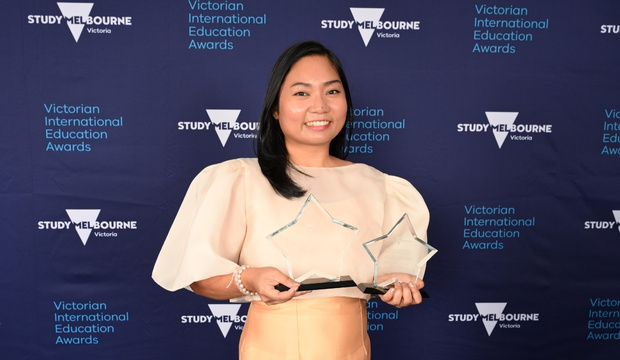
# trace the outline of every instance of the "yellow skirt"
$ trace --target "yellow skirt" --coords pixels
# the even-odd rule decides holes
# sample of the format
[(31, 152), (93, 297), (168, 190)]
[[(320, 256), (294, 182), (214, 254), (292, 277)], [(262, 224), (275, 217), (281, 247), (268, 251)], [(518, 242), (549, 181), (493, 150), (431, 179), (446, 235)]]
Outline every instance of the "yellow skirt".
[(267, 305), (263, 302), (252, 302), (249, 308), (246, 322), (239, 343), (239, 359), (245, 360), (370, 360), (370, 342), (367, 331), (367, 320), (366, 301), (362, 299), (339, 297), (299, 300), (295, 299), (279, 305)]

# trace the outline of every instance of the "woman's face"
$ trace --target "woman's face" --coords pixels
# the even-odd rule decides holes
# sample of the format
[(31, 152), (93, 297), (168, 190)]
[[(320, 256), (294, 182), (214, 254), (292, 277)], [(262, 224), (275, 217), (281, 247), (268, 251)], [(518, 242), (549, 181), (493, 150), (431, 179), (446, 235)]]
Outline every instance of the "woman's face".
[(347, 105), (344, 89), (340, 78), (336, 70), (327, 57), (317, 55), (302, 57), (291, 69), (287, 75), (280, 89), (278, 110), (272, 115), (278, 120), (285, 137), (285, 142), (289, 152), (306, 147), (329, 147), (331, 140), (340, 132), (346, 121)]

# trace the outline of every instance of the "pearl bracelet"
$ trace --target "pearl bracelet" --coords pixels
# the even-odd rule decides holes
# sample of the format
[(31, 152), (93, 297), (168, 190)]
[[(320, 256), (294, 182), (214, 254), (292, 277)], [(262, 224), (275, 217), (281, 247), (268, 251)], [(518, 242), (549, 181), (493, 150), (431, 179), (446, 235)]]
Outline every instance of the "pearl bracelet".
[(239, 291), (244, 295), (249, 296), (253, 296), (258, 294), (255, 292), (251, 292), (245, 288), (242, 282), (241, 275), (243, 271), (251, 267), (247, 265), (243, 265), (235, 270), (233, 274), (234, 280), (235, 278), (235, 283)]

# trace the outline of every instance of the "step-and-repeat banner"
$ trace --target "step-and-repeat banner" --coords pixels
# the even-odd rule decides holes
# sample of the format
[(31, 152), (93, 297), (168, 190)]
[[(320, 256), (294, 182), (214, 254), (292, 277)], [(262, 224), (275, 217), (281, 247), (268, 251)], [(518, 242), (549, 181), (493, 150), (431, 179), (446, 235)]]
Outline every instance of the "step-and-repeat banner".
[(582, 1), (446, 1), (226, 1), (181, 0), (68, 2), (7, 0), (2, 2), (0, 41), (0, 353), (2, 359), (233, 359), (249, 305), (212, 301), (184, 290), (172, 293), (159, 288), (150, 278), (153, 264), (191, 179), (205, 166), (235, 157), (252, 157), (257, 121), (271, 66), (282, 50), (294, 42), (311, 39), (323, 42), (341, 57), (350, 81), (355, 117), (348, 158), (410, 180), (424, 196), (432, 213), (428, 239), (440, 252), (430, 261), (425, 279), (430, 296), (419, 306), (397, 309), (372, 299), (368, 304), (368, 324), (374, 359), (611, 359), (620, 351), (620, 1)]

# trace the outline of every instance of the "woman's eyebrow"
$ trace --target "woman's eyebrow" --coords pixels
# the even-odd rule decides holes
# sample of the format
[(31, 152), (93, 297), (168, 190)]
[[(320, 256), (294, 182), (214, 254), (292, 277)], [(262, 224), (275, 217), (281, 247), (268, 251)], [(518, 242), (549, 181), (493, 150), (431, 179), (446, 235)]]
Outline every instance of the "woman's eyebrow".
[[(296, 82), (291, 85), (291, 87), (299, 86), (310, 87), (311, 85), (311, 84), (303, 82)], [(335, 83), (340, 83), (342, 82), (338, 79), (334, 79), (334, 80), (327, 81), (322, 84), (326, 86), (327, 86), (331, 85)]]

